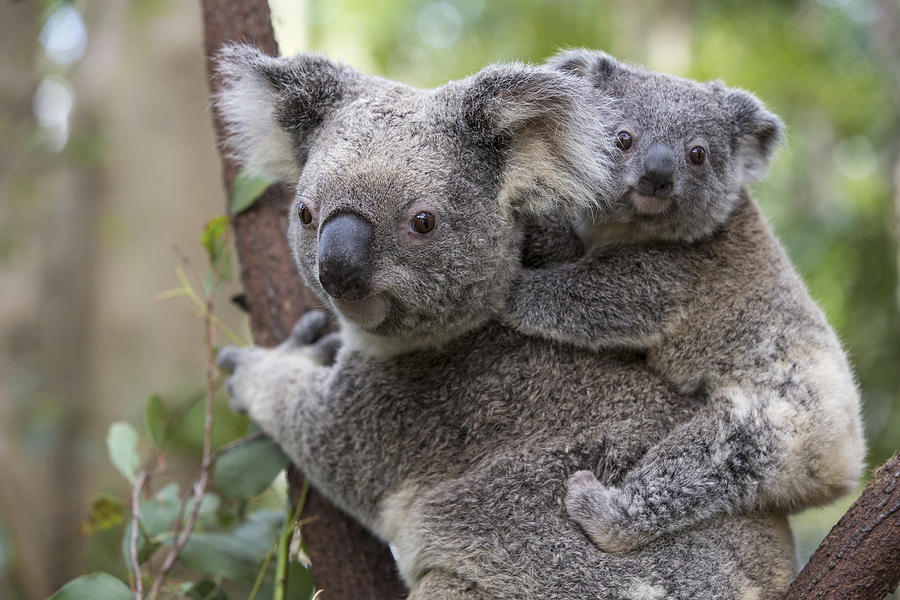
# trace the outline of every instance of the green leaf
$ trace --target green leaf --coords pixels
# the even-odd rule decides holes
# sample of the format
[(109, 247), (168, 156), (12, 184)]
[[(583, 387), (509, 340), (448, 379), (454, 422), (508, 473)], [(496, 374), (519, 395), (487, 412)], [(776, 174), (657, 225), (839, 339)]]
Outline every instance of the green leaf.
[(133, 600), (134, 594), (124, 582), (106, 573), (94, 573), (82, 576), (65, 584), (60, 590), (51, 596), (48, 600)]
[(148, 433), (154, 445), (158, 450), (162, 449), (165, 443), (167, 418), (165, 408), (159, 395), (152, 395), (148, 400), (145, 410), (145, 425)]
[(255, 202), (273, 182), (267, 178), (250, 175), (246, 170), (242, 169), (235, 178), (231, 191), (229, 205), (231, 214), (236, 215), (246, 210), (255, 203)]
[(83, 535), (91, 535), (97, 532), (109, 529), (121, 523), (124, 518), (124, 506), (119, 500), (111, 496), (105, 495), (101, 495), (94, 500), (91, 505), (88, 519), (82, 524), (81, 529)]
[(221, 215), (212, 219), (206, 224), (201, 240), (207, 253), (212, 272), (207, 274), (204, 284), (205, 289), (207, 293), (211, 292), (217, 283), (231, 279), (232, 266), (231, 255), (229, 249), (227, 235), (230, 219), (227, 215)]
[[(160, 489), (152, 498), (141, 502), (139, 509), (141, 528), (138, 534), (137, 546), (139, 563), (144, 563), (160, 545), (156, 540), (147, 541), (144, 532), (152, 538), (159, 536), (171, 530), (180, 507), (179, 487), (177, 483), (172, 482)], [(121, 547), (121, 551), (126, 564), (130, 564), (130, 551), (131, 529), (134, 523), (130, 521), (124, 532)]]
[(288, 582), (286, 598), (311, 598), (315, 592), (315, 587), (311, 571), (307, 568), (298, 562), (292, 561), (288, 568)]
[(107, 443), (110, 459), (113, 464), (133, 485), (136, 481), (136, 472), (140, 464), (140, 460), (137, 451), (137, 446), (139, 437), (137, 432), (133, 426), (125, 422), (115, 422), (110, 426), (107, 438)]
[(255, 437), (247, 440), (223, 453), (216, 462), (213, 474), (214, 481), (221, 492), (230, 498), (248, 499), (259, 494), (267, 488), (282, 469), (289, 464), (288, 459), (274, 441), (267, 437)]
[(188, 596), (193, 600), (227, 600), (227, 596), (218, 584), (210, 580), (205, 580), (195, 584), (192, 584), (187, 592)]
[(188, 567), (205, 573), (230, 579), (239, 579), (247, 581), (254, 581), (265, 556), (279, 532), (283, 519), (281, 511), (262, 510), (249, 513), (247, 521), (228, 533), (193, 533), (179, 557), (180, 561)]

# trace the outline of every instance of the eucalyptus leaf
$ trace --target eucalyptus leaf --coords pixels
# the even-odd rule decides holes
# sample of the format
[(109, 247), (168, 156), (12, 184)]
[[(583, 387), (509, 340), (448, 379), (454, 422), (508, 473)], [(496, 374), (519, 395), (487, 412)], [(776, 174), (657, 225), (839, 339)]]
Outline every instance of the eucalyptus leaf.
[(289, 464), (289, 460), (271, 438), (263, 436), (249, 439), (238, 445), (229, 449), (219, 457), (214, 468), (213, 477), (217, 487), (226, 496), (237, 499), (248, 499), (259, 494), (266, 489), (280, 472)]
[(205, 292), (210, 293), (217, 284), (231, 279), (232, 263), (227, 234), (231, 218), (226, 215), (220, 215), (210, 220), (205, 227), (201, 239), (203, 245), (207, 252), (209, 262), (212, 270), (205, 278), (204, 285)]
[(242, 169), (235, 178), (231, 189), (229, 206), (232, 215), (236, 215), (246, 210), (254, 204), (255, 202), (273, 182), (267, 178), (251, 175), (247, 171)]
[(158, 450), (162, 449), (165, 443), (166, 431), (166, 422), (167, 418), (165, 408), (159, 395), (152, 395), (148, 400), (145, 410), (145, 422), (146, 428), (154, 445)]
[(262, 563), (274, 539), (278, 536), (283, 520), (283, 514), (279, 511), (270, 511), (264, 510), (250, 513), (246, 521), (228, 533), (192, 533), (178, 560), (190, 568), (209, 574), (231, 579), (254, 581)]
[(133, 600), (134, 594), (124, 582), (106, 573), (94, 573), (82, 576), (65, 584), (60, 590), (51, 596), (48, 600)]
[(133, 485), (136, 481), (136, 472), (140, 464), (140, 460), (137, 451), (137, 447), (139, 436), (136, 430), (131, 424), (124, 422), (115, 422), (110, 426), (107, 437), (107, 443), (110, 459), (113, 464)]
[(117, 498), (107, 495), (102, 495), (94, 499), (91, 504), (88, 518), (82, 525), (81, 529), (83, 535), (91, 535), (97, 532), (109, 529), (121, 523), (124, 518), (124, 505)]

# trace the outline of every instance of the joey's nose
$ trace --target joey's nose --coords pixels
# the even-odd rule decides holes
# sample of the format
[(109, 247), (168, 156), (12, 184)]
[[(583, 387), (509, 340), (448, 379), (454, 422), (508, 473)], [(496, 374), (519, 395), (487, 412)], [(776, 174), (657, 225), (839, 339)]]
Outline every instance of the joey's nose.
[(325, 222), (320, 233), (318, 253), (319, 280), (326, 293), (335, 298), (347, 301), (356, 301), (368, 295), (374, 270), (373, 251), (374, 232), (371, 223), (359, 215), (351, 214), (340, 214)]
[(643, 162), (644, 170), (639, 182), (640, 192), (646, 195), (666, 196), (671, 193), (673, 188), (676, 163), (676, 156), (674, 151), (661, 144), (657, 144), (648, 149)]

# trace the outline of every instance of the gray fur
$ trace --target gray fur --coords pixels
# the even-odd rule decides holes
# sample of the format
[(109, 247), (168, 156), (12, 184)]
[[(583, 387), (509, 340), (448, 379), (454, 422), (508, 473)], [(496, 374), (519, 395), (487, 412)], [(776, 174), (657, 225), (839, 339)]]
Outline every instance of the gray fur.
[[(490, 67), (469, 78), (431, 90), (420, 90), (356, 73), (347, 76), (358, 84), (356, 95), (327, 105), (318, 125), (294, 145), (300, 175), (297, 200), (312, 208), (313, 221), (304, 227), (292, 207), (289, 235), (301, 275), (341, 319), (344, 342), (332, 367), (320, 364), (313, 316), (280, 348), (223, 351), (224, 361), (235, 370), (229, 385), (235, 407), (246, 412), (274, 437), (326, 496), (395, 548), (412, 600), (714, 598), (778, 598), (794, 571), (792, 544), (784, 516), (763, 514), (717, 517), (687, 532), (664, 536), (634, 553), (615, 555), (600, 551), (565, 513), (566, 478), (579, 470), (593, 469), (606, 485), (617, 484), (649, 448), (704, 408), (699, 400), (675, 394), (632, 353), (602, 353), (526, 336), (499, 322), (508, 288), (518, 271), (523, 220), (547, 211), (594, 205), (594, 196), (577, 192), (604, 179), (611, 161), (602, 154), (580, 156), (594, 167), (579, 166), (571, 148), (603, 145), (597, 129), (612, 135), (613, 114), (591, 127), (589, 141), (571, 119), (606, 113), (609, 104), (579, 78), (541, 68), (511, 65)], [(221, 58), (226, 78), (255, 82), (264, 88), (219, 99), (244, 148), (237, 155), (253, 158), (270, 143), (271, 128), (243, 116), (240, 95), (269, 98), (268, 114), (277, 114), (279, 102), (309, 105), (308, 86), (291, 80), (308, 58), (264, 59), (248, 49), (230, 50)], [(359, 214), (375, 227), (373, 295), (352, 304), (329, 298), (316, 280), (319, 233), (332, 214)], [(438, 215), (434, 233), (417, 238), (410, 233), (409, 219), (424, 206)], [(255, 74), (262, 62), (284, 72), (264, 79)], [(520, 168), (531, 161), (542, 176), (523, 175)]]
[[(615, 487), (596, 480), (589, 471), (572, 476), (566, 506), (601, 548), (610, 551), (633, 550), (663, 534), (696, 527), (709, 518), (751, 510), (790, 511), (825, 503), (853, 489), (861, 472), (865, 451), (859, 412), (859, 394), (840, 344), (743, 185), (762, 171), (780, 134), (780, 121), (747, 92), (685, 80), (621, 64), (603, 53), (576, 51), (563, 54), (554, 61), (558, 69), (577, 72), (617, 98), (623, 120), (633, 131), (635, 146), (619, 159), (618, 193), (610, 209), (584, 216), (582, 230), (590, 251), (576, 260), (526, 272), (509, 294), (509, 321), (523, 332), (594, 349), (627, 348), (646, 353), (648, 365), (679, 392), (706, 396), (708, 404), (649, 450)], [(702, 172), (683, 162), (676, 174), (672, 204), (661, 219), (645, 219), (632, 208), (633, 180), (639, 172), (643, 146), (650, 142), (688, 147), (700, 137), (709, 145), (709, 161)]]

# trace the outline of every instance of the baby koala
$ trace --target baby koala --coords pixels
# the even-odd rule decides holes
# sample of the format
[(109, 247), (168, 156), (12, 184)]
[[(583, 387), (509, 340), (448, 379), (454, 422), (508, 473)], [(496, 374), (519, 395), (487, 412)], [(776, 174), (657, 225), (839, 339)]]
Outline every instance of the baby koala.
[(761, 176), (783, 133), (782, 122), (749, 93), (716, 82), (699, 83), (624, 64), (601, 52), (577, 50), (559, 54), (551, 62), (553, 67), (585, 77), (616, 100), (623, 119), (612, 143), (620, 150), (615, 193), (602, 208), (582, 217), (575, 228), (588, 251), (580, 258), (525, 271), (509, 297), (508, 322), (522, 332), (594, 349), (627, 348), (646, 353), (647, 364), (680, 392), (697, 395), (706, 405), (647, 452), (638, 464), (618, 480), (601, 482), (588, 470), (570, 477), (566, 503), (569, 513), (604, 551), (617, 552), (635, 549), (664, 534), (690, 528), (713, 516), (753, 510), (785, 512), (827, 502), (855, 487), (865, 455), (857, 387), (840, 344), (744, 186)]

